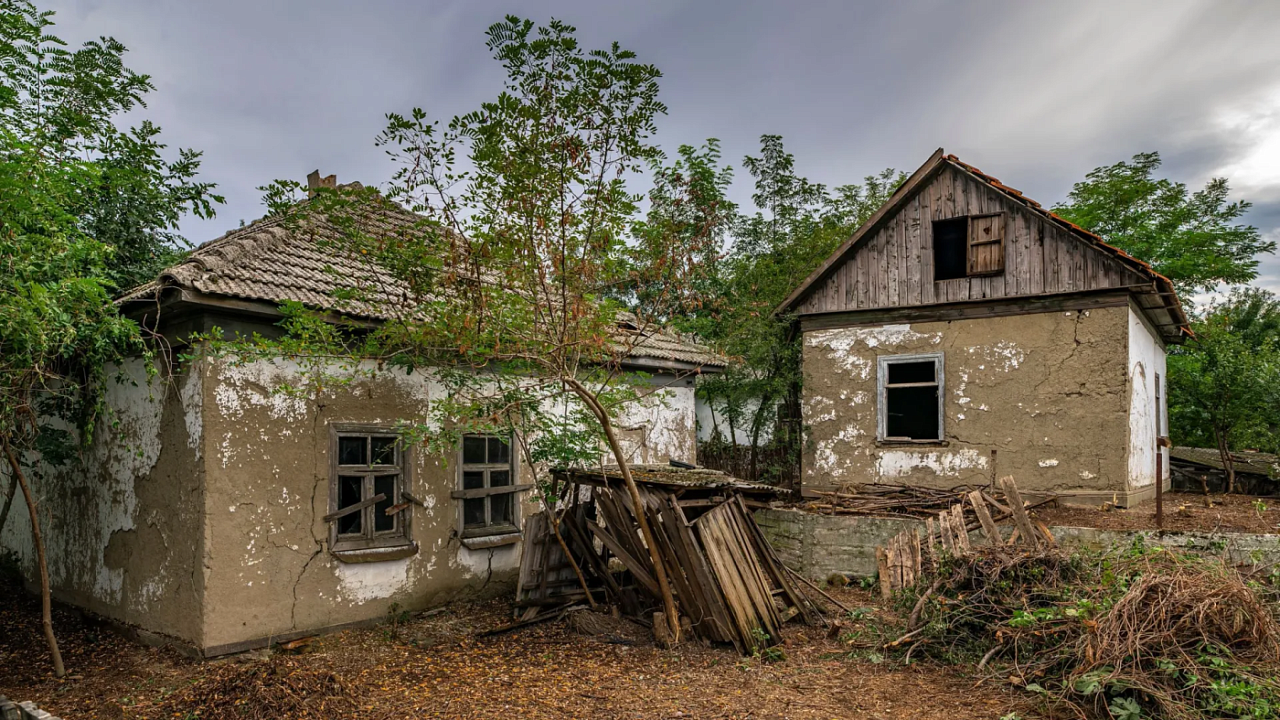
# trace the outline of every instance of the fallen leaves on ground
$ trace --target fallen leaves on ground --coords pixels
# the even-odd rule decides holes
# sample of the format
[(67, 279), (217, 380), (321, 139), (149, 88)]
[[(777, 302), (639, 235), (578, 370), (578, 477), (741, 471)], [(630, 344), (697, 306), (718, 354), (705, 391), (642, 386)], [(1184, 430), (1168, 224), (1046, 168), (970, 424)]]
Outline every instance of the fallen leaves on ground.
[[(655, 648), (646, 629), (632, 623), (599, 618), (555, 621), (483, 639), (475, 634), (510, 622), (512, 608), (504, 601), (461, 603), (409, 622), (323, 636), (295, 655), (273, 655), (270, 660), (194, 661), (167, 650), (143, 647), (98, 629), (77, 613), (59, 612), (56, 622), (76, 680), (51, 678), (40, 637), (38, 603), (15, 588), (0, 588), (0, 662), (24, 669), (17, 677), (0, 677), (0, 694), (36, 701), (53, 713), (70, 718), (137, 718), (145, 720), (248, 718), (359, 718), (363, 719), (520, 717), (533, 719), (652, 720), (673, 718), (830, 720), (834, 718), (989, 720), (1017, 709), (1026, 719), (1025, 697), (1005, 687), (977, 686), (954, 668), (932, 665), (901, 665), (852, 657), (848, 645), (828, 636), (825, 628), (790, 624), (783, 639), (786, 661), (773, 663), (738, 656), (733, 650), (687, 642), (670, 651)], [(851, 606), (872, 604), (871, 596), (852, 589), (834, 591)]]

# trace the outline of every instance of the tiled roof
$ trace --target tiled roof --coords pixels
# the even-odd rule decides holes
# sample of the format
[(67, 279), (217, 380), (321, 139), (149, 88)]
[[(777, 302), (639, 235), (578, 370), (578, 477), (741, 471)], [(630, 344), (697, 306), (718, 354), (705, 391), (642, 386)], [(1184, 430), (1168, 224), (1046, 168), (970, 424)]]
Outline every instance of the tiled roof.
[[(1280, 456), (1268, 453), (1249, 451), (1232, 451), (1231, 455), (1235, 469), (1239, 473), (1252, 473), (1280, 479)], [(1170, 454), (1172, 460), (1196, 464), (1221, 470), (1225, 470), (1218, 450), (1211, 448), (1180, 447), (1171, 447)]]
[[(341, 249), (339, 229), (325, 221), (309, 220), (296, 227), (276, 218), (266, 218), (232, 231), (193, 250), (182, 262), (163, 271), (156, 280), (136, 287), (117, 298), (120, 303), (155, 299), (163, 289), (173, 287), (191, 289), (207, 295), (278, 304), (294, 300), (310, 307), (373, 320), (389, 320), (397, 304), (408, 298), (402, 282), (375, 262)], [(650, 325), (629, 355), (634, 358), (679, 362), (708, 367), (724, 367), (727, 359), (708, 347), (665, 328)], [(380, 197), (373, 199), (379, 206), (360, 214), (357, 221), (365, 233), (393, 236), (414, 232), (421, 218)], [(334, 294), (339, 289), (360, 287), (362, 301), (339, 300)]]

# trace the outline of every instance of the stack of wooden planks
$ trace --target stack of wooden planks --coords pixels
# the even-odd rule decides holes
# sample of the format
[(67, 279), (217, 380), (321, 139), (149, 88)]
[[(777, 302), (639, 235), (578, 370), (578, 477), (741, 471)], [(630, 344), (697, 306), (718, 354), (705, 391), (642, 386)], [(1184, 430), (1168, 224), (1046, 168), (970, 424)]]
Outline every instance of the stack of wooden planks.
[[(878, 547), (876, 553), (881, 592), (886, 599), (894, 591), (913, 585), (921, 573), (922, 556), (933, 561), (943, 554), (962, 555), (973, 549), (970, 532), (981, 531), (979, 542), (990, 546), (1023, 545), (1032, 548), (1056, 545), (1056, 540), (1044, 524), (1030, 517), (1026, 510), (1054, 501), (1054, 496), (1031, 503), (1024, 501), (1013, 477), (1004, 477), (999, 480), (1003, 502), (984, 490), (976, 489), (966, 494), (963, 500), (926, 519), (923, 542), (917, 528), (906, 530), (891, 539), (885, 547)], [(996, 523), (1010, 518), (1015, 526), (1006, 541)], [(973, 521), (968, 519), (966, 510), (971, 510)]]
[(752, 518), (750, 507), (762, 505), (777, 492), (770, 486), (748, 483), (711, 471), (640, 466), (634, 472), (643, 507), (636, 509), (617, 471), (556, 471), (558, 522), (553, 525), (545, 511), (527, 518), (517, 603), (534, 614), (546, 614), (547, 608), (582, 602), (611, 604), (623, 614), (646, 621), (662, 606), (655, 570), (637, 524), (636, 512), (642, 512), (648, 522), (687, 633), (707, 641), (731, 644), (747, 655), (780, 641), (782, 624), (793, 618), (812, 623), (820, 617), (820, 608), (799, 592)]

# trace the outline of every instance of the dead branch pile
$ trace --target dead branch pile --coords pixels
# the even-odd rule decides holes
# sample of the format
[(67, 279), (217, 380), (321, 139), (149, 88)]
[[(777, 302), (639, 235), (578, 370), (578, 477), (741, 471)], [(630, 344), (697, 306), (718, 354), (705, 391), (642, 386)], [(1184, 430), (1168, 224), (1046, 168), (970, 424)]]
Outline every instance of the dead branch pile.
[[(971, 514), (974, 499), (980, 500), (997, 510), (996, 520), (1008, 518), (1010, 502), (1003, 490), (987, 486), (960, 485), (947, 489), (885, 483), (848, 484), (834, 491), (817, 491), (819, 499), (803, 503), (802, 508), (817, 513), (920, 519), (933, 518), (941, 511), (960, 505), (967, 514), (966, 521), (972, 530), (978, 527), (978, 516)], [(1054, 502), (1057, 497), (1049, 496), (1027, 504), (1027, 509)]]
[(1217, 560), (1183, 556), (1139, 546), (1104, 553), (1072, 552), (1049, 546), (988, 545), (928, 558), (916, 586), (900, 595), (903, 609), (913, 608), (906, 633), (887, 646), (950, 661), (972, 659), (993, 678), (1006, 679), (1042, 694), (1082, 717), (1162, 717), (1201, 720), (1226, 717), (1276, 717), (1280, 712), (1280, 632), (1274, 603), (1246, 584), (1235, 570)]
[[(747, 655), (781, 641), (781, 625), (795, 617), (813, 623), (821, 614), (814, 602), (803, 595), (754, 522), (750, 509), (773, 497), (775, 488), (741, 481), (714, 471), (642, 467), (633, 468), (644, 513), (675, 596), (685, 633), (710, 642), (729, 643)], [(660, 594), (650, 554), (639, 530), (634, 506), (619, 474), (607, 470), (556, 472), (558, 501), (555, 522), (544, 512), (527, 517), (516, 606), (526, 608), (523, 623), (561, 616), (561, 609), (575, 603), (614, 607), (623, 615), (652, 625), (659, 643), (678, 641), (660, 634), (666, 624), (654, 612), (661, 609)]]
[(313, 669), (294, 659), (274, 655), (270, 660), (247, 663), (229, 663), (219, 666), (213, 666), (210, 673), (197, 682), (168, 696), (160, 708), (163, 713), (157, 717), (197, 717), (203, 720), (276, 720), (280, 718), (292, 718), (300, 720), (318, 720), (352, 715), (358, 708), (351, 692), (337, 676), (327, 670)]

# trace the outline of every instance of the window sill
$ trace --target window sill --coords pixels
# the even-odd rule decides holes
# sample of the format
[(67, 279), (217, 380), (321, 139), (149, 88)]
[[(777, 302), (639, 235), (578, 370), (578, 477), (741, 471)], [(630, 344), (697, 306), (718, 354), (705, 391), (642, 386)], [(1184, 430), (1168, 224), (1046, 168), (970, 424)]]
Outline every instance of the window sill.
[(875, 444), (878, 447), (948, 447), (950, 443), (946, 440), (877, 440)]
[(463, 547), (472, 550), (487, 549), (515, 544), (521, 540), (522, 535), (519, 531), (498, 534), (474, 537), (465, 537), (460, 540)]
[(418, 553), (418, 545), (415, 541), (408, 543), (383, 547), (353, 548), (339, 548), (331, 550), (331, 554), (342, 563), (366, 563), (387, 561), (403, 559)]

